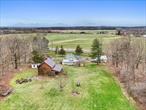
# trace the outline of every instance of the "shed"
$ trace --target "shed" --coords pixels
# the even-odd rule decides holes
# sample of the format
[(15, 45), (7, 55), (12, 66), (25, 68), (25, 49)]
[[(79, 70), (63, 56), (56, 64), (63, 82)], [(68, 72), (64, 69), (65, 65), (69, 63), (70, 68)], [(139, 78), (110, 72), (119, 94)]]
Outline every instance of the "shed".
[(52, 76), (53, 76), (62, 72), (63, 70), (62, 66), (60, 64), (56, 64), (53, 60), (52, 58), (47, 58), (43, 63), (38, 66), (38, 75), (44, 75), (42, 76), (46, 75), (49, 76), (47, 75)]
[(35, 69), (39, 67), (38, 66), (41, 64), (31, 64), (31, 68)]

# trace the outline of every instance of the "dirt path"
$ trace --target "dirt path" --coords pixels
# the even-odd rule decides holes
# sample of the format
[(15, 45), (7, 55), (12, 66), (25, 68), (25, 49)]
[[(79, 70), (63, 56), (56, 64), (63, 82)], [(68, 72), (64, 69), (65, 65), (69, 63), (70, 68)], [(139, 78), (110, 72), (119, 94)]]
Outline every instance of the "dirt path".
[(63, 43), (76, 41), (81, 40), (85, 40), (87, 39), (76, 38), (74, 39), (70, 39), (58, 41), (55, 41), (52, 43), (57, 44)]
[[(23, 68), (19, 69), (15, 70), (17, 69), (15, 69), (5, 73), (5, 75), (1, 76), (0, 79), (0, 85), (3, 85), (7, 87), (11, 87), (10, 82), (11, 80), (16, 74), (17, 73), (23, 70), (25, 68), (21, 69)], [(5, 97), (0, 96), (0, 100), (4, 99)]]
[(5, 75), (1, 76), (0, 80), (0, 84), (2, 85), (11, 86), (9, 84), (11, 79), (12, 79), (15, 73), (11, 72), (7, 72), (9, 73), (5, 73)]

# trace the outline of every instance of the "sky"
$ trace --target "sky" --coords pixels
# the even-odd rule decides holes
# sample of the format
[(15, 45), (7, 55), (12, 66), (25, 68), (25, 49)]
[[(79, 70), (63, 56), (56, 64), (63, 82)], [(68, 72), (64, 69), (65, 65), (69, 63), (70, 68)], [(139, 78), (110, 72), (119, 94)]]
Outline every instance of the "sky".
[(146, 26), (146, 0), (0, 0), (0, 26), (21, 26), (23, 27), (28, 26), (32, 27), (55, 26)]

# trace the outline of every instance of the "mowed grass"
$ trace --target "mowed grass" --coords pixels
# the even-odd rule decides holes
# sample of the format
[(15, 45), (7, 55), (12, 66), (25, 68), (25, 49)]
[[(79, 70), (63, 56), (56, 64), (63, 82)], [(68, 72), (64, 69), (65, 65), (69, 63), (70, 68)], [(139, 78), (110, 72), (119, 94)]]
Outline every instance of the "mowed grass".
[[(120, 87), (113, 78), (112, 76), (104, 66), (98, 66), (93, 64), (89, 64), (85, 66), (87, 67), (79, 67), (65, 66), (64, 68), (67, 73), (67, 77), (63, 76), (59, 76), (54, 78), (46, 78), (42, 80), (34, 80), (31, 82), (19, 85), (15, 84), (15, 80), (21, 78), (25, 78), (35, 76), (37, 75), (37, 71), (32, 69), (24, 71), (16, 75), (16, 77), (11, 81), (11, 85), (12, 85), (14, 89), (14, 93), (10, 95), (4, 100), (0, 102), (0, 110), (136, 110), (133, 104), (129, 102), (123, 94)], [(65, 86), (64, 86), (63, 91), (60, 91), (59, 85), (61, 81)], [(77, 81), (80, 81), (81, 85), (80, 87), (77, 87), (76, 84)], [(80, 94), (77, 95), (74, 95), (73, 96), (72, 91), (76, 91)]]
[(77, 45), (80, 45), (83, 49), (88, 50), (92, 49), (91, 48), (92, 43), (95, 38), (99, 38), (102, 42), (103, 44), (103, 48), (107, 48), (105, 47), (108, 46), (109, 43), (115, 39), (121, 38), (121, 37), (116, 35), (110, 34), (97, 34), (93, 33), (85, 34), (72, 34), (68, 33), (68, 34), (66, 33), (62, 34), (64, 33), (59, 34), (55, 33), (51, 33), (47, 35), (46, 38), (50, 41), (49, 43), (49, 47), (54, 48), (57, 46), (63, 45), (65, 47), (63, 48), (68, 48), (75, 49)]

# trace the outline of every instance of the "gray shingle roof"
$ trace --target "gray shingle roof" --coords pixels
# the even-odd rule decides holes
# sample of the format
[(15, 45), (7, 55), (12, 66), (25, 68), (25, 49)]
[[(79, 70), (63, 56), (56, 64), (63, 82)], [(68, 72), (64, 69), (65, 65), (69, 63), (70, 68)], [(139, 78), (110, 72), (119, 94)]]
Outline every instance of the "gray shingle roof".
[(62, 66), (58, 64), (57, 63), (53, 69), (54, 71), (61, 72), (62, 68)]
[(63, 69), (61, 65), (57, 64), (54, 64), (56, 63), (52, 60), (54, 59), (48, 58), (44, 61), (44, 62), (49, 65), (52, 69), (53, 70), (59, 72), (61, 72), (62, 68)]
[(52, 68), (55, 66), (55, 62), (50, 58), (47, 58), (44, 62), (50, 66)]

